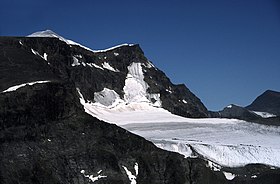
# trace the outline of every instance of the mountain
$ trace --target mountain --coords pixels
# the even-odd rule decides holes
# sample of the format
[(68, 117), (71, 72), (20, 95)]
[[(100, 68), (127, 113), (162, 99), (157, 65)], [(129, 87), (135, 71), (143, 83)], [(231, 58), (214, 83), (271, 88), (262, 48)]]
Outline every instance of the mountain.
[(250, 111), (243, 107), (232, 104), (230, 104), (222, 110), (215, 113), (216, 117), (225, 118), (233, 118), (240, 119), (248, 121), (253, 121), (261, 117), (255, 113)]
[(251, 104), (246, 107), (246, 109), (253, 111), (260, 112), (265, 112), (279, 116), (280, 116), (280, 92), (269, 90), (266, 91), (255, 99)]
[[(5, 88), (30, 81), (28, 75), (32, 73), (32, 80), (40, 80), (44, 78), (49, 80), (62, 79), (72, 80), (83, 96), (86, 100), (95, 103), (95, 102), (110, 108), (117, 103), (129, 104), (133, 103), (144, 102), (154, 107), (164, 108), (172, 113), (186, 117), (208, 117), (208, 111), (201, 101), (183, 84), (177, 85), (172, 84), (165, 74), (157, 68), (145, 57), (143, 52), (139, 45), (129, 44), (125, 44), (104, 50), (95, 51), (86, 49), (81, 45), (63, 38), (57, 34), (50, 31), (46, 31), (29, 35), (33, 37), (11, 38), (2, 38), (5, 55), (10, 54), (9, 58), (1, 62), (7, 69), (6, 71), (16, 70), (16, 67), (8, 60), (11, 59), (28, 58), (29, 62), (33, 59), (38, 61), (32, 68), (24, 67), (30, 63), (21, 62), (21, 68), (25, 73), (13, 71), (17, 76), (9, 76), (9, 81), (3, 81), (8, 75), (12, 75), (11, 72), (2, 72), (1, 84), (5, 86), (0, 86), (0, 90), (5, 90)], [(100, 96), (102, 96), (106, 99), (110, 98), (110, 102), (104, 102)], [(35, 74), (27, 70), (36, 69)], [(113, 95), (109, 97), (103, 95)]]
[[(185, 124), (186, 120), (190, 121), (204, 122), (213, 119), (188, 119), (174, 114), (190, 117), (208, 117), (208, 112), (200, 100), (183, 85), (173, 85), (165, 74), (153, 65), (145, 56), (139, 45), (131, 44), (124, 44), (111, 48), (97, 51), (89, 49), (77, 43), (64, 38), (49, 30), (33, 34), (29, 37), (0, 37), (0, 183), (66, 183), (155, 184), (168, 183), (172, 184), (189, 183), (265, 183), (280, 182), (279, 168), (261, 164), (251, 164), (234, 168), (218, 164), (215, 159), (203, 152), (202, 146), (215, 146), (197, 143), (181, 145), (191, 150), (191, 155), (187, 157), (177, 153), (164, 150), (155, 146), (156, 142), (151, 142), (116, 125), (111, 122), (132, 122), (145, 120), (149, 130), (155, 122), (166, 121), (170, 127), (175, 119)], [(268, 151), (272, 159), (278, 151), (273, 148)], [(169, 135), (162, 130), (166, 129), (159, 124), (161, 130), (156, 132), (162, 135)], [(170, 137), (168, 141), (178, 141), (177, 137)], [(171, 133), (182, 128), (175, 127)], [(180, 150), (177, 144), (172, 148)], [(229, 144), (226, 149), (235, 147)], [(249, 147), (245, 145), (246, 149), (242, 146), (243, 152)]]
[(234, 118), (256, 123), (272, 125), (280, 126), (280, 118), (279, 114), (280, 104), (280, 93), (275, 91), (267, 90), (262, 94), (255, 99), (249, 106), (245, 107), (238, 106), (233, 104), (229, 105), (222, 110), (220, 111), (214, 112), (210, 112), (210, 116), (214, 118)]

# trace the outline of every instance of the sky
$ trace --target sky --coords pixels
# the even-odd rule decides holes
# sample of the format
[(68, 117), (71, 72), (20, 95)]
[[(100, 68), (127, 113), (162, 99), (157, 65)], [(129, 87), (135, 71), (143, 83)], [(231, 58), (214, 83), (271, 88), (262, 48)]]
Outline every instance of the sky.
[(146, 57), (165, 73), (175, 84), (184, 83), (205, 105), (210, 110), (219, 110), (232, 103), (243, 106), (249, 105), (255, 98), (268, 89), (280, 91), (280, 0), (167, 0), (81, 0), (77, 1), (71, 0), (0, 0), (0, 36), (24, 36), (40, 30), (50, 29), (64, 37), (75, 41), (93, 49), (103, 49), (123, 43), (139, 43)]

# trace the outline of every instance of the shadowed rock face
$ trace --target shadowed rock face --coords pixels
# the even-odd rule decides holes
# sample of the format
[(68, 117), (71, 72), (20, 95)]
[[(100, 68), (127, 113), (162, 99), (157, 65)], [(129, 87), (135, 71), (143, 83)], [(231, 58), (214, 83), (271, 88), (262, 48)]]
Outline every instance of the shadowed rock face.
[[(94, 102), (94, 92), (98, 92), (106, 88), (116, 91), (122, 99), (124, 93), (123, 89), (128, 71), (128, 67), (133, 63), (141, 63), (144, 76), (144, 80), (149, 86), (146, 92), (160, 94), (160, 98), (162, 102), (162, 107), (175, 114), (187, 117), (208, 117), (208, 111), (199, 99), (184, 85), (173, 85), (164, 73), (150, 63), (145, 56), (139, 45), (126, 45), (104, 52), (91, 52), (78, 46), (70, 46), (56, 38), (26, 38), (0, 37), (1, 50), (0, 55), (1, 66), (0, 71), (1, 74), (0, 83), (1, 81), (0, 90), (3, 90), (10, 86), (32, 80), (53, 79), (66, 81), (71, 80), (79, 88), (86, 99)], [(104, 68), (100, 68), (105, 64), (109, 64), (117, 72)], [(43, 59), (47, 55), (47, 61)]]

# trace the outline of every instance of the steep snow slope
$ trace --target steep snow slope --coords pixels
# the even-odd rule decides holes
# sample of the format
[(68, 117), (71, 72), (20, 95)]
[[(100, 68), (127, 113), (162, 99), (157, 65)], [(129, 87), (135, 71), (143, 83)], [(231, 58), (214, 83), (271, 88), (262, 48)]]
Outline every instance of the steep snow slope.
[(234, 119), (223, 119), (213, 118), (197, 119), (185, 118), (172, 114), (166, 110), (152, 105), (144, 101), (133, 102), (128, 104), (125, 103), (117, 97), (115, 99), (115, 104), (108, 107), (92, 103), (86, 103), (81, 94), (80, 102), (84, 105), (85, 111), (91, 115), (108, 122), (114, 123), (134, 133), (144, 137), (152, 142), (159, 147), (164, 149), (181, 153), (187, 157), (196, 156), (195, 152), (218, 164), (223, 166), (234, 167), (243, 166), (252, 163), (260, 163), (280, 167), (280, 127), (267, 126)]

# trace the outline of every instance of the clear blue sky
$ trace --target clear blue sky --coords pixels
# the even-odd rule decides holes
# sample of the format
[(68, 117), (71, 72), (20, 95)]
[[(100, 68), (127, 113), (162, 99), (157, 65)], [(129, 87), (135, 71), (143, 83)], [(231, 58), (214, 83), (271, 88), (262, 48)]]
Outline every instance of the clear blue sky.
[(24, 36), (36, 31), (50, 29), (65, 37), (80, 43), (93, 49), (101, 49), (124, 43), (139, 43), (146, 55), (153, 63), (170, 77), (173, 83), (185, 83), (188, 88), (197, 95), (210, 110), (218, 110), (231, 103), (247, 106), (257, 96), (268, 89), (280, 91), (280, 0), (167, 0), (97, 0), (64, 0), (0, 0), (0, 36), (9, 35)]

